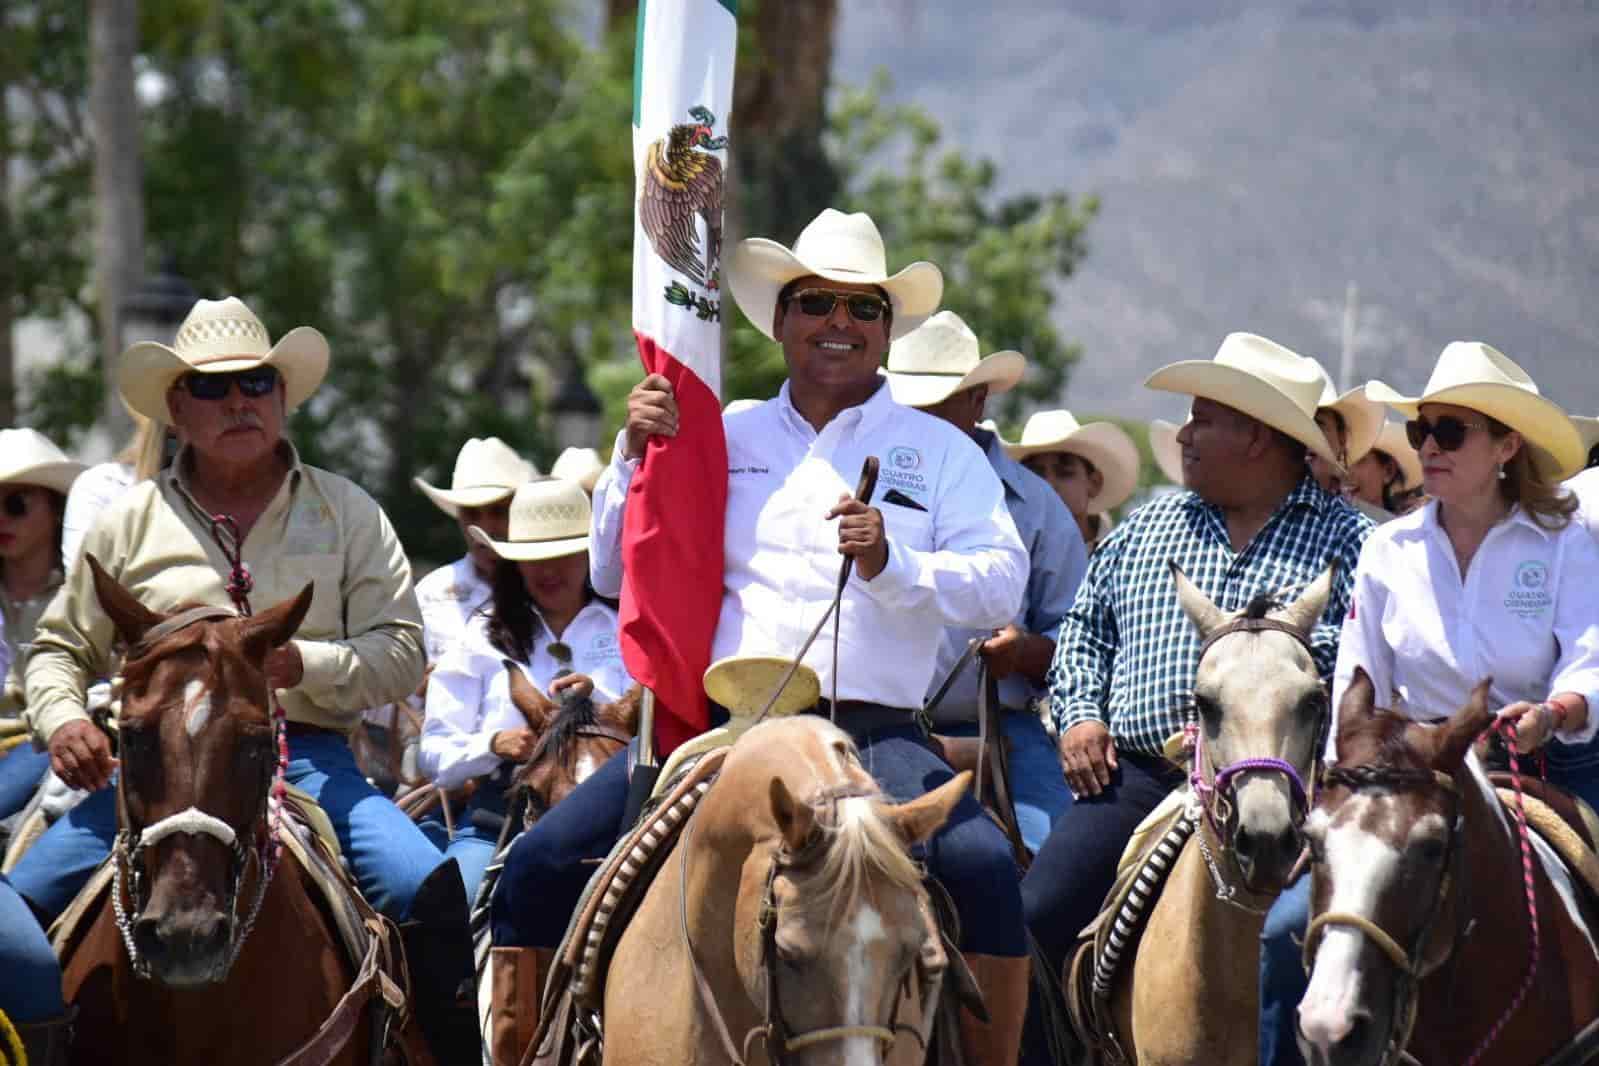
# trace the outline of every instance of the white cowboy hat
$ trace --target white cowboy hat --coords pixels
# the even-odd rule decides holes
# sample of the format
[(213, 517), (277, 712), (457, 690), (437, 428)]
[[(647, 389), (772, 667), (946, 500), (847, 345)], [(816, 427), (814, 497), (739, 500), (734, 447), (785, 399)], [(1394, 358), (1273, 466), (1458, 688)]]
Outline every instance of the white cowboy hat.
[(943, 276), (936, 265), (920, 260), (889, 276), (884, 245), (875, 223), (864, 213), (845, 214), (828, 207), (803, 229), (792, 249), (765, 238), (748, 238), (738, 243), (723, 270), (736, 302), (759, 331), (770, 338), (778, 294), (789, 282), (811, 274), (837, 282), (878, 285), (887, 293), (893, 310), (890, 339), (899, 338), (919, 326), (937, 309), (943, 292)]
[(1180, 427), (1172, 422), (1157, 419), (1151, 421), (1149, 428), (1149, 441), (1155, 463), (1165, 478), (1173, 484), (1180, 486), (1184, 485), (1181, 452), (1181, 447), (1176, 438)]
[(1115, 423), (1104, 421), (1081, 424), (1068, 409), (1035, 412), (1026, 422), (1019, 442), (1004, 445), (1008, 455), (1019, 461), (1036, 454), (1063, 452), (1078, 455), (1090, 462), (1103, 476), (1102, 490), (1089, 501), (1088, 513), (1098, 514), (1118, 507), (1130, 497), (1137, 486), (1141, 461), (1137, 447), (1132, 438)]
[(455, 463), (450, 490), (436, 488), (419, 477), (413, 477), (413, 484), (450, 517), (457, 517), (460, 507), (476, 508), (503, 501), (514, 493), (518, 487), (539, 476), (536, 467), (523, 459), (498, 437), (470, 438), (461, 448)]
[(1584, 467), (1587, 453), (1581, 433), (1559, 405), (1541, 395), (1536, 384), (1519, 365), (1493, 347), (1480, 342), (1455, 341), (1444, 348), (1422, 394), (1407, 397), (1380, 381), (1368, 381), (1365, 391), (1372, 400), (1389, 405), (1411, 419), (1417, 416), (1421, 403), (1441, 403), (1462, 406), (1481, 413), (1520, 433), (1527, 443), (1535, 469), (1546, 478), (1556, 482)]
[(1322, 367), (1323, 391), (1317, 409), (1329, 409), (1339, 414), (1343, 420), (1346, 431), (1345, 455), (1346, 463), (1351, 465), (1365, 455), (1374, 443), (1386, 417), (1383, 406), (1367, 398), (1363, 386), (1339, 394), (1330, 377)]
[(468, 533), (476, 542), (493, 550), (500, 558), (515, 561), (531, 561), (553, 559), (586, 551), (589, 546), (591, 507), (588, 495), (574, 482), (552, 478), (541, 478), (518, 487), (511, 501), (507, 541), (495, 541), (478, 526), (468, 526)]
[(1171, 364), (1156, 371), (1145, 382), (1146, 387), (1209, 399), (1238, 411), (1281, 432), (1304, 445), (1342, 473), (1344, 469), (1313, 418), (1322, 397), (1323, 373), (1318, 363), (1266, 338), (1247, 333), (1232, 333), (1225, 338), (1212, 361), (1192, 360)]
[(1591, 450), (1595, 445), (1599, 445), (1599, 418), (1573, 415), (1571, 420), (1581, 434), (1585, 448)]
[(992, 395), (1008, 391), (1020, 381), (1026, 369), (1026, 359), (1021, 353), (1009, 350), (998, 351), (982, 358), (977, 337), (962, 319), (952, 311), (944, 310), (934, 315), (916, 330), (893, 343), (888, 352), (886, 377), (892, 398), (903, 406), (924, 407), (935, 405), (957, 392), (985, 384)]
[(1421, 483), (1423, 472), (1419, 453), (1410, 445), (1403, 423), (1388, 421), (1381, 426), (1376, 440), (1370, 450), (1380, 452), (1392, 458), (1400, 470), (1401, 480), (1398, 489), (1402, 491), (1413, 489)]
[(44, 487), (64, 495), (68, 493), (74, 480), (85, 468), (84, 464), (71, 461), (54, 443), (33, 428), (0, 429), (0, 484), (28, 485)]
[(123, 354), (118, 371), (119, 391), (128, 408), (163, 424), (171, 419), (166, 400), (168, 390), (184, 373), (229, 373), (264, 366), (274, 366), (283, 377), (287, 409), (292, 411), (316, 391), (326, 373), (330, 356), (327, 341), (318, 330), (303, 325), (288, 332), (274, 345), (261, 321), (240, 299), (229, 297), (219, 301), (198, 300), (178, 329), (173, 346), (148, 341), (134, 344)]
[(575, 482), (581, 486), (585, 492), (592, 493), (596, 483), (604, 468), (604, 464), (597, 450), (593, 448), (567, 447), (557, 458), (550, 471), (550, 476)]

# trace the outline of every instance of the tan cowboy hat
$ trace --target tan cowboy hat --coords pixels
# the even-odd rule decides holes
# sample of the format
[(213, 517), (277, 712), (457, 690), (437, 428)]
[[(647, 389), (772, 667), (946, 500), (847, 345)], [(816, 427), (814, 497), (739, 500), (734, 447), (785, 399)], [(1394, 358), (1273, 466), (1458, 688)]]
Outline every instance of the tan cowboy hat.
[(1480, 342), (1455, 341), (1444, 348), (1422, 394), (1406, 397), (1381, 381), (1368, 381), (1365, 391), (1372, 400), (1389, 405), (1411, 419), (1417, 416), (1421, 403), (1443, 403), (1466, 407), (1496, 420), (1519, 433), (1527, 443), (1535, 469), (1549, 481), (1559, 481), (1584, 467), (1587, 453), (1581, 433), (1559, 405), (1541, 395), (1536, 384), (1519, 365), (1493, 347)]
[(567, 447), (557, 458), (550, 471), (550, 476), (575, 482), (581, 486), (585, 492), (592, 494), (596, 483), (604, 468), (604, 464), (597, 450), (593, 448)]
[(1339, 394), (1326, 370), (1322, 368), (1323, 390), (1318, 409), (1329, 409), (1339, 414), (1343, 420), (1346, 430), (1345, 456), (1347, 465), (1356, 462), (1371, 448), (1386, 417), (1383, 406), (1367, 398), (1363, 386)]
[(1152, 455), (1158, 468), (1166, 479), (1173, 484), (1180, 486), (1184, 485), (1181, 452), (1181, 447), (1176, 438), (1180, 426), (1169, 421), (1156, 419), (1151, 421), (1149, 428), (1149, 438)]
[(84, 464), (71, 461), (54, 443), (33, 428), (0, 429), (0, 484), (40, 486), (67, 495), (75, 478), (86, 468)]
[(461, 448), (454, 467), (450, 490), (436, 488), (419, 477), (413, 477), (413, 484), (450, 517), (457, 517), (460, 507), (476, 508), (496, 503), (508, 498), (522, 485), (539, 476), (536, 467), (523, 459), (498, 437), (470, 438)]
[(936, 265), (917, 261), (889, 276), (883, 240), (873, 220), (864, 213), (845, 214), (828, 207), (803, 229), (792, 249), (764, 237), (741, 240), (729, 258), (724, 272), (736, 302), (756, 328), (770, 338), (778, 293), (791, 281), (811, 274), (837, 282), (878, 285), (888, 294), (893, 313), (890, 338), (895, 340), (921, 325), (938, 307), (943, 291), (943, 276)]
[(1232, 333), (1225, 338), (1212, 361), (1191, 360), (1171, 364), (1156, 371), (1145, 381), (1146, 387), (1214, 400), (1276, 429), (1304, 445), (1342, 473), (1344, 469), (1314, 419), (1323, 391), (1323, 372), (1317, 363), (1268, 339), (1249, 333)]
[(1421, 483), (1423, 470), (1419, 454), (1409, 443), (1403, 423), (1386, 421), (1380, 429), (1376, 440), (1370, 450), (1380, 452), (1392, 458), (1399, 468), (1401, 474), (1400, 491), (1411, 490)]
[(1115, 423), (1100, 421), (1083, 425), (1069, 410), (1049, 410), (1032, 414), (1025, 425), (1019, 443), (1004, 445), (1008, 455), (1019, 461), (1036, 454), (1062, 452), (1080, 455), (1102, 474), (1103, 484), (1100, 492), (1089, 501), (1088, 512), (1095, 515), (1116, 508), (1128, 499), (1136, 488), (1141, 461), (1137, 447), (1132, 438)]
[(229, 297), (219, 301), (198, 300), (178, 329), (173, 346), (148, 341), (134, 344), (123, 354), (118, 371), (119, 391), (128, 408), (158, 422), (171, 421), (165, 397), (170, 387), (187, 372), (227, 373), (273, 365), (283, 377), (287, 409), (292, 411), (314, 393), (326, 374), (329, 358), (328, 342), (318, 330), (303, 325), (288, 332), (274, 345), (261, 321), (240, 299)]
[(576, 482), (553, 478), (541, 478), (518, 487), (511, 501), (507, 541), (495, 541), (476, 525), (468, 526), (468, 533), (476, 542), (493, 550), (500, 558), (515, 561), (536, 561), (564, 557), (588, 550), (591, 514), (590, 498)]
[(903, 406), (925, 407), (937, 404), (957, 392), (985, 384), (992, 395), (1008, 391), (1020, 381), (1026, 368), (1026, 358), (1018, 352), (1003, 349), (982, 358), (977, 337), (962, 319), (952, 311), (945, 310), (933, 315), (922, 326), (893, 343), (888, 353), (886, 377), (892, 398)]

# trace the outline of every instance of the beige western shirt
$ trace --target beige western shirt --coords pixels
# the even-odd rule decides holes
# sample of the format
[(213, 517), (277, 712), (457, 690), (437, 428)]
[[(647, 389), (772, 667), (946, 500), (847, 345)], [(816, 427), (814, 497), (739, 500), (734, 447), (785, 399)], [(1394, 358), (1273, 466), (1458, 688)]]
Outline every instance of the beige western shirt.
[[(307, 582), (314, 583), (313, 602), (294, 639), (305, 673), (298, 687), (278, 692), (287, 719), (348, 732), (366, 708), (405, 698), (421, 681), (424, 666), (420, 614), (405, 553), (383, 510), (366, 492), (347, 479), (301, 463), (293, 449), (285, 443), (291, 469), (277, 493), (245, 539), (242, 556), (253, 578), (252, 607), (258, 612), (297, 595)], [(129, 489), (106, 510), (84, 537), (83, 548), (149, 609), (165, 614), (194, 603), (231, 607), (224, 585), (229, 566), (210, 532), (208, 519), (186, 488), (187, 448), (166, 471)], [(41, 743), (66, 722), (85, 717), (85, 690), (92, 679), (113, 674), (114, 625), (96, 598), (90, 567), (79, 564), (40, 621), (25, 671), (28, 720)]]

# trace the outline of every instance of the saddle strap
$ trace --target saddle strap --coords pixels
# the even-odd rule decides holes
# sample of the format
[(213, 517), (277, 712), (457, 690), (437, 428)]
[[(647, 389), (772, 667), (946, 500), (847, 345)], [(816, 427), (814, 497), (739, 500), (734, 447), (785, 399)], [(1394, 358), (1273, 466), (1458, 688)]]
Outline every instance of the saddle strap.
[(369, 922), (368, 946), (356, 979), (315, 1034), (297, 1050), (279, 1061), (278, 1066), (327, 1066), (346, 1046), (374, 993), (380, 993), (386, 1006), (397, 1011), (404, 1006), (404, 993), (382, 969), (379, 962), (385, 931), (379, 922)]
[(1018, 863), (1024, 871), (1030, 866), (1031, 854), (1024, 841), (1016, 813), (1009, 762), (1009, 752), (1001, 721), (1003, 712), (998, 695), (997, 682), (984, 660), (978, 660), (980, 753), (976, 798), (982, 802), (982, 767), (988, 763), (999, 822), (1010, 843)]

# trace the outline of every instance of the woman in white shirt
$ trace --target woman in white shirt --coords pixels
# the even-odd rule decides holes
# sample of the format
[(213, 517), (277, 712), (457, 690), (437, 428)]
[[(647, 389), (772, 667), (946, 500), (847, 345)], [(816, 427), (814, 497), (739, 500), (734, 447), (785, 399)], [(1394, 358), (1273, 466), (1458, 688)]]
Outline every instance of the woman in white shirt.
[[(534, 752), (539, 737), (509, 698), (508, 662), (554, 700), (570, 688), (603, 704), (617, 700), (631, 684), (621, 660), (615, 609), (596, 597), (588, 583), (589, 499), (578, 484), (553, 478), (530, 482), (518, 488), (511, 502), (508, 540), (495, 541), (474, 525), (469, 533), (499, 556), (490, 605), (471, 619), (464, 637), (440, 658), (430, 678), (419, 756), (420, 769), (444, 790), (456, 790), (473, 778), (480, 779), (467, 807), (454, 815), (455, 832), (443, 850), (459, 862), (469, 900), (474, 897), (497, 840), (493, 828), (477, 825), (472, 815), (482, 809), (503, 817), (510, 773)], [(446, 835), (441, 822), (430, 826), (436, 843)]]
[[(1490, 699), (1502, 718), (1516, 720), (1518, 751), (1547, 750), (1550, 779), (1599, 806), (1599, 769), (1588, 750), (1599, 716), (1599, 615), (1590, 594), (1599, 576), (1599, 547), (1572, 515), (1577, 503), (1558, 483), (1582, 465), (1587, 452), (1575, 427), (1514, 362), (1484, 343), (1455, 342), (1446, 347), (1421, 397), (1405, 397), (1378, 381), (1367, 384), (1368, 395), (1408, 415), (1407, 435), (1421, 457), (1428, 505), (1375, 529), (1362, 550), (1335, 671), (1334, 709), (1358, 667), (1372, 678), (1379, 705), (1421, 720), (1445, 719), (1461, 708), (1474, 684), (1491, 677)], [(1307, 928), (1310, 878), (1303, 878), (1275, 903), (1262, 934), (1260, 1063), (1265, 1066), (1302, 1062), (1296, 1043), (1297, 1006), (1307, 983), (1295, 940)], [(1336, 736), (1329, 736), (1328, 761), (1336, 752)]]

